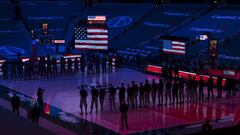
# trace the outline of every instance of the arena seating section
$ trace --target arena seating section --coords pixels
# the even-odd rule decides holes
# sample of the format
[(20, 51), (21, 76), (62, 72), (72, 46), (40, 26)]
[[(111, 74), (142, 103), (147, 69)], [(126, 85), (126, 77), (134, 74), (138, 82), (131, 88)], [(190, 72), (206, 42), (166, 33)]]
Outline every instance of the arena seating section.
[(36, 34), (40, 34), (41, 32), (41, 24), (44, 23), (48, 23), (49, 30), (49, 34), (53, 36), (54, 39), (63, 39), (67, 28), (72, 18), (77, 16), (79, 15), (81, 10), (84, 6), (84, 2), (76, 2), (68, 1), (64, 2), (50, 1), (46, 2), (41, 1), (37, 2), (22, 2), (21, 4), (23, 17), (29, 26), (29, 28), (35, 30)]
[[(0, 46), (2, 47), (6, 46), (15, 47), (22, 49), (26, 52), (29, 52), (31, 49), (29, 40), (23, 31), (24, 27), (21, 22), (19, 22), (15, 21), (14, 12), (13, 8), (9, 3), (5, 2), (0, 2), (0, 11), (1, 9), (0, 16)], [(1, 53), (0, 55), (5, 54), (7, 53)], [(11, 53), (8, 53), (8, 55), (11, 55)], [(1, 51), (3, 51), (4, 50), (0, 50)]]
[(110, 46), (118, 48), (127, 47), (135, 47), (140, 45), (144, 42), (150, 40), (154, 37), (162, 34), (168, 30), (173, 27), (181, 24), (188, 19), (194, 16), (195, 15), (200, 13), (207, 9), (206, 5), (164, 5), (164, 6), (157, 8), (144, 19), (140, 22), (132, 29), (130, 30), (120, 37), (112, 42)]
[[(240, 29), (240, 25), (238, 25), (240, 21), (239, 19), (240, 10), (222, 9), (217, 9), (186, 26), (171, 34), (172, 35), (177, 36), (181, 36), (183, 35), (191, 39), (191, 40), (195, 40), (196, 36), (199, 35), (204, 34), (204, 32), (210, 32), (212, 37), (218, 39), (219, 43), (233, 34), (239, 31)], [(188, 51), (187, 52), (189, 55), (196, 54), (207, 48), (208, 43), (205, 41), (192, 45), (188, 46)], [(234, 17), (234, 16), (238, 17), (238, 19), (230, 19), (227, 17)]]
[[(89, 15), (106, 15), (108, 20), (112, 20), (111, 22), (113, 23), (109, 24), (109, 37), (110, 39), (121, 32), (127, 27), (131, 24), (138, 21), (139, 19), (153, 8), (153, 5), (149, 4), (100, 4), (96, 5), (92, 6), (94, 7), (88, 8), (87, 12), (85, 12), (85, 17), (87, 17)], [(129, 21), (130, 23), (129, 25), (125, 25), (123, 24), (128, 22)], [(123, 19), (128, 19), (128, 17), (133, 20), (125, 20)], [(119, 18), (119, 19), (116, 18), (120, 17)]]
[[(49, 23), (49, 34), (53, 35), (54, 39), (64, 39), (67, 34), (73, 36), (73, 30), (69, 30), (71, 24), (73, 28), (73, 18), (78, 19), (86, 18), (89, 15), (106, 15), (109, 21), (109, 33), (110, 47), (117, 49), (122, 49), (120, 52), (124, 54), (141, 54), (142, 51), (144, 56), (152, 51), (159, 52), (162, 47), (162, 41), (158, 39), (160, 35), (166, 34), (176, 36), (181, 36), (188, 37), (190, 41), (187, 47), (187, 55), (198, 55), (202, 53), (202, 51), (207, 49), (208, 41), (195, 41), (196, 36), (210, 31), (212, 37), (218, 39), (220, 43), (228, 39), (235, 33), (240, 32), (239, 17), (240, 11), (238, 7), (231, 8), (231, 7), (214, 8), (210, 11), (208, 5), (168, 4), (156, 7), (150, 4), (117, 4), (109, 3), (97, 4), (90, 7), (85, 6), (83, 1), (27, 1), (21, 1), (21, 6), (23, 18), (26, 22), (24, 26), (22, 21), (15, 21), (14, 7), (7, 2), (2, 1), (0, 5), (0, 26), (0, 46), (11, 46), (18, 47), (25, 50), (27, 52), (31, 52), (30, 42), (27, 33), (22, 29), (34, 29), (36, 35), (40, 34), (41, 23)], [(238, 39), (234, 39), (221, 47), (219, 53), (237, 56), (240, 54), (235, 48), (237, 48)], [(129, 22), (129, 18), (132, 19), (128, 25), (123, 24)], [(235, 16), (235, 18), (230, 18)]]

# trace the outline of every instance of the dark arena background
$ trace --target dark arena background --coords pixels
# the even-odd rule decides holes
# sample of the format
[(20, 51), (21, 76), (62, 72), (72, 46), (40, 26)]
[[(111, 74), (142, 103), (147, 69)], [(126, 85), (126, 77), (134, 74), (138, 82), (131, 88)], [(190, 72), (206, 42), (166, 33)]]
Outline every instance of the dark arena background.
[(240, 135), (240, 7), (240, 0), (235, 0), (0, 0), (0, 135), (117, 135), (121, 134), (152, 135)]

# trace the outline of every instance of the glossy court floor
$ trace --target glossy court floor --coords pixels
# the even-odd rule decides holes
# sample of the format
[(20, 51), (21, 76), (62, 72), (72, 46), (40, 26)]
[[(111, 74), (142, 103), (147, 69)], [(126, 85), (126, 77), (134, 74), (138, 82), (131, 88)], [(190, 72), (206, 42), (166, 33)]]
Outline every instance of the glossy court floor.
[[(212, 120), (221, 119), (227, 119), (236, 122), (240, 120), (240, 96), (218, 99), (217, 98), (208, 101), (187, 103), (175, 105), (162, 106), (158, 107), (145, 108), (130, 110), (128, 119), (129, 125), (129, 130), (120, 130), (120, 117), (118, 99), (116, 97), (117, 107), (116, 111), (110, 112), (109, 108), (108, 93), (105, 98), (104, 112), (94, 113), (86, 115), (80, 115), (79, 102), (80, 100), (78, 87), (83, 84), (85, 85), (109, 83), (111, 82), (116, 86), (123, 82), (127, 85), (133, 80), (138, 83), (143, 82), (147, 79), (151, 80), (154, 79), (159, 80), (158, 76), (149, 75), (133, 70), (124, 68), (119, 70), (120, 71), (104, 74), (90, 74), (84, 73), (65, 75), (49, 78), (41, 78), (34, 80), (18, 80), (16, 81), (10, 80), (5, 81), (0, 79), (1, 84), (30, 96), (36, 97), (37, 88), (41, 87), (45, 88), (44, 98), (45, 102), (62, 109), (77, 116), (97, 124), (121, 134), (137, 133), (145, 131), (171, 127), (202, 122), (207, 118)], [(90, 110), (90, 104), (91, 98), (89, 92), (88, 101), (88, 110)]]

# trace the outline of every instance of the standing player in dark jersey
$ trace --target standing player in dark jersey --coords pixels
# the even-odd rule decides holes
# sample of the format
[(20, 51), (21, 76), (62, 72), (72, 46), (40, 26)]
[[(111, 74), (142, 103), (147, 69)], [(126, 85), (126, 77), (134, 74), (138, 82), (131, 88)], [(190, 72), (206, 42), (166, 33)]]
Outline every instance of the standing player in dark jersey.
[(203, 100), (204, 98), (204, 92), (203, 92), (205, 84), (204, 79), (203, 81), (202, 77), (200, 77), (199, 84), (199, 100)]
[(116, 109), (116, 104), (115, 99), (116, 91), (116, 87), (115, 89), (111, 83), (110, 82), (109, 92), (110, 96), (109, 94), (110, 107), (110, 111), (112, 111), (114, 108), (114, 112)]
[(150, 95), (151, 87), (149, 83), (148, 84), (148, 80), (147, 79), (144, 86), (145, 92), (145, 102), (146, 100), (145, 105), (148, 107), (150, 107), (150, 96), (149, 98)]
[(144, 106), (145, 102), (144, 93), (144, 87), (141, 81), (139, 88), (139, 96), (140, 108)]
[(134, 100), (134, 104), (136, 109), (138, 105), (137, 99), (138, 101), (138, 91), (139, 93), (138, 89), (138, 85), (134, 83), (136, 82), (132, 81), (132, 88), (134, 92), (134, 98), (133, 96)]
[(171, 94), (172, 84), (172, 80), (170, 79), (168, 79), (166, 83), (166, 88), (165, 97), (165, 101), (166, 99), (165, 105), (168, 105), (168, 97), (170, 101), (170, 105), (172, 101)]
[(68, 73), (72, 73), (72, 65), (73, 63), (71, 58), (69, 58), (67, 64), (68, 70), (67, 68)]
[(91, 92), (92, 96), (91, 103), (91, 109), (90, 113), (92, 113), (94, 105), (95, 105), (96, 113), (98, 113), (98, 95), (99, 97), (98, 89), (97, 89), (94, 87)]
[(119, 100), (120, 106), (123, 102), (124, 100), (125, 102), (125, 93), (126, 87), (125, 89), (124, 83), (122, 83), (120, 88), (119, 91)]
[(213, 89), (213, 84), (214, 86), (213, 81), (213, 79), (211, 75), (209, 79), (208, 80), (208, 84), (207, 82), (208, 88), (208, 100), (210, 97), (210, 91), (213, 99), (214, 98)]
[(81, 88), (80, 93), (81, 99), (80, 100), (80, 104), (81, 114), (83, 114), (83, 104), (85, 108), (85, 112), (87, 115), (87, 96), (88, 94), (86, 89), (84, 89), (84, 85), (82, 85)]
[(127, 100), (129, 106), (130, 104), (131, 108), (134, 108), (134, 93), (133, 88), (128, 85), (127, 88), (127, 97), (128, 95)]
[(99, 99), (101, 107), (101, 112), (103, 112), (104, 106), (105, 92), (106, 94), (105, 88), (100, 88), (99, 95)]
[(177, 79), (175, 79), (174, 82), (172, 90), (173, 92), (173, 102), (171, 103), (175, 104), (175, 98), (176, 100), (176, 104), (180, 103), (178, 101), (179, 97), (178, 99), (179, 95), (178, 97), (178, 91), (179, 87)]
[(64, 58), (62, 57), (61, 56), (60, 63), (61, 63), (60, 72), (63, 73), (61, 74), (66, 73), (65, 64), (66, 62)]
[(159, 83), (157, 84), (158, 96), (158, 105), (163, 105), (163, 95), (164, 83), (162, 79), (159, 79)]
[(57, 70), (57, 61), (55, 57), (53, 57), (52, 60), (53, 70), (53, 74), (56, 75), (58, 71)]
[(193, 88), (192, 95), (193, 93), (192, 99), (193, 101), (197, 100), (198, 97), (197, 92), (198, 84), (199, 86), (198, 82), (194, 76), (193, 83)]
[(74, 59), (74, 67), (75, 73), (78, 73), (79, 71), (79, 61), (77, 57)]
[(184, 85), (185, 83), (183, 78), (181, 78), (179, 82), (179, 93), (180, 103), (184, 103)]
[(156, 99), (157, 87), (158, 89), (157, 84), (153, 78), (152, 83), (152, 88), (151, 86), (152, 90), (151, 88), (151, 93), (153, 105), (154, 107), (156, 104)]
[(222, 82), (223, 78), (222, 77), (218, 77), (217, 82), (217, 88), (218, 96), (216, 97), (221, 98), (222, 96)]

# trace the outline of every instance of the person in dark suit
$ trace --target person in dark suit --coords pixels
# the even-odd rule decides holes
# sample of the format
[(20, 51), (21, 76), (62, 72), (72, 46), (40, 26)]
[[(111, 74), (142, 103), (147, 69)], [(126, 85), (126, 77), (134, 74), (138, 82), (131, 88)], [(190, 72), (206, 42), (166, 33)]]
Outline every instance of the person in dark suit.
[(19, 115), (20, 99), (17, 95), (15, 91), (14, 94), (14, 95), (11, 100), (11, 104), (12, 106), (13, 112), (15, 112)]
[(85, 112), (87, 115), (87, 98), (88, 94), (86, 88), (85, 90), (84, 85), (81, 86), (80, 95), (81, 99), (80, 100), (80, 107), (81, 113), (79, 114), (83, 114), (83, 104), (85, 108)]
[(121, 129), (125, 129), (124, 128), (128, 129), (128, 110), (129, 106), (126, 104), (124, 100), (123, 101), (121, 105), (120, 105), (121, 119)]
[(43, 110), (43, 103), (44, 105), (43, 100), (44, 89), (40, 87), (39, 86), (37, 93), (37, 99), (40, 111), (41, 110)]
[(32, 122), (38, 124), (39, 123), (40, 113), (40, 109), (37, 103), (36, 103), (32, 109), (31, 110), (31, 116)]

